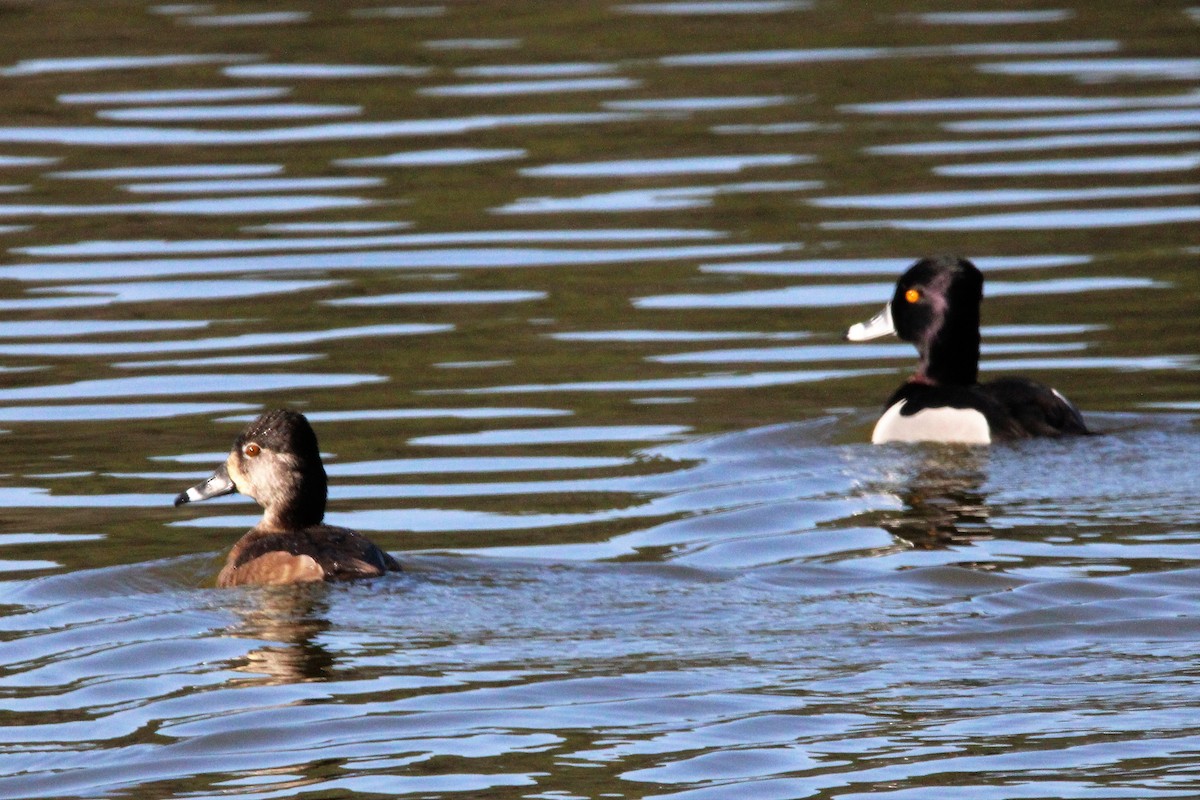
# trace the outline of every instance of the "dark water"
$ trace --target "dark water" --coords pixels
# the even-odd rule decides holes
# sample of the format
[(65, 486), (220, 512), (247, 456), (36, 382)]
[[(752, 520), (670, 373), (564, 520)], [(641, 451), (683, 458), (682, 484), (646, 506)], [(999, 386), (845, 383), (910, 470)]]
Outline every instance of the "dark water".
[[(1185, 2), (1001, 5), (965, 10), (943, 4), (800, 2), (281, 4), (0, 3), (0, 459), (0, 797), (484, 797), (507, 798), (1156, 798), (1200, 795), (1200, 391), (1200, 9)], [(897, 274), (920, 254), (950, 251), (972, 256), (988, 276), (983, 370), (1052, 380), (1105, 436), (979, 448), (866, 445), (878, 408), (913, 362), (907, 344), (845, 345), (839, 333), (881, 307)], [(222, 552), (257, 516), (244, 497), (174, 510), (171, 497), (212, 469), (244, 420), (281, 404), (303, 409), (318, 428), (332, 483), (329, 521), (361, 529), (405, 562), (404, 574), (368, 583), (279, 590), (210, 589)]]

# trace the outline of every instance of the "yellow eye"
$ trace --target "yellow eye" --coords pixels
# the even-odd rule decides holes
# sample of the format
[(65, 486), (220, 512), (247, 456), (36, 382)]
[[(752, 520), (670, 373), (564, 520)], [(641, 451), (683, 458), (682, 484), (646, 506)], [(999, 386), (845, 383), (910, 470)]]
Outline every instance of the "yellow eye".
[(921, 297), (920, 291), (916, 289), (910, 288), (905, 292), (904, 297), (907, 302), (911, 304), (919, 301)]
[(260, 446), (254, 443), (250, 443), (245, 445), (242, 452), (246, 457), (253, 458), (259, 454), (261, 450)]

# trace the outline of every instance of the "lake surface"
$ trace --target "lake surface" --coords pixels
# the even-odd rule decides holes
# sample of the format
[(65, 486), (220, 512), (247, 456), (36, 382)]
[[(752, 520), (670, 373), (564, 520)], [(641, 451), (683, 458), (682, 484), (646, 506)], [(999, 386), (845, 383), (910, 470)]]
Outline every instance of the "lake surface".
[[(7, 798), (779, 798), (1162, 798), (1200, 795), (1200, 9), (1194, 2), (1003, 4), (972, 10), (918, 2), (296, 3), (8, 3), (0, 7), (0, 570), (0, 796)], [(1104, 436), (979, 448), (869, 445), (870, 426), (915, 359), (905, 343), (844, 344), (841, 332), (881, 308), (897, 275), (919, 256), (945, 251), (972, 257), (987, 275), (983, 373), (1020, 372), (1056, 384)], [(173, 495), (211, 472), (246, 419), (277, 405), (303, 409), (318, 430), (332, 484), (328, 521), (362, 530), (404, 562), (404, 573), (366, 583), (274, 590), (211, 588), (221, 557), (259, 512), (242, 496), (175, 510)]]

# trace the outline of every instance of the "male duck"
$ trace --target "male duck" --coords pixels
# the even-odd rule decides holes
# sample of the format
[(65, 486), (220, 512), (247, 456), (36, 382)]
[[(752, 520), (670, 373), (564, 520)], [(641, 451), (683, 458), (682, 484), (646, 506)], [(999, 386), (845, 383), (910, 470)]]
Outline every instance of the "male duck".
[(983, 275), (969, 260), (951, 256), (940, 256), (919, 260), (899, 278), (892, 301), (875, 317), (851, 327), (845, 334), (849, 341), (865, 341), (892, 333), (916, 346), (920, 357), (918, 371), (891, 396), (871, 436), (874, 443), (898, 441), (931, 441), (986, 444), (994, 440), (1089, 433), (1079, 411), (1059, 392), (1032, 380), (1017, 377), (1003, 378), (981, 384), (977, 382), (980, 340), (980, 307), (983, 291)]
[(263, 519), (234, 545), (217, 579), (217, 586), (226, 587), (249, 584), (268, 585), (372, 577), (401, 569), (396, 561), (361, 534), (351, 530), (321, 524), (327, 499), (327, 478), (320, 456), (316, 436), (305, 416), (292, 410), (268, 411), (249, 424), (236, 439), (227, 460), (208, 479), (177, 496), (175, 506), (236, 492), (250, 496), (264, 508)]

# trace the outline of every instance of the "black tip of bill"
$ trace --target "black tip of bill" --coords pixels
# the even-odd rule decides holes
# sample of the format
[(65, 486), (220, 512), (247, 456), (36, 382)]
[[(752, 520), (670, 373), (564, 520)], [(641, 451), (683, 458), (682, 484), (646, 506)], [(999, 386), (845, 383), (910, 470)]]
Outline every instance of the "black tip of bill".
[(179, 494), (174, 501), (174, 505), (177, 507), (190, 502), (198, 502), (215, 497), (233, 493), (238, 491), (228, 473), (226, 465), (222, 464), (209, 478)]

